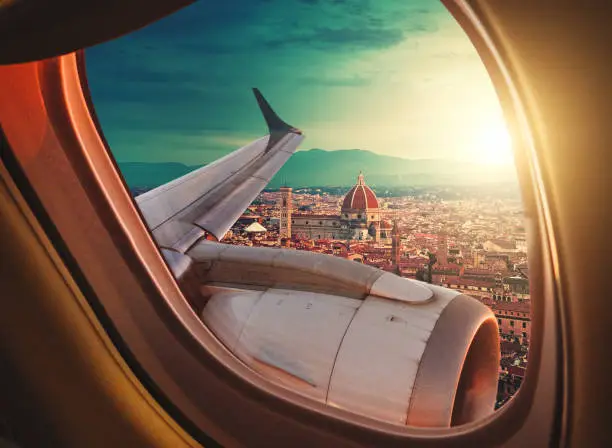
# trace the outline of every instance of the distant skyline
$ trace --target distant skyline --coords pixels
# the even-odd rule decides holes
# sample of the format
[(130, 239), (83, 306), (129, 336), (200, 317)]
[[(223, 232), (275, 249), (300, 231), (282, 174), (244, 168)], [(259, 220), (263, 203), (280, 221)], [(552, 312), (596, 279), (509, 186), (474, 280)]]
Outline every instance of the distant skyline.
[(113, 153), (119, 161), (178, 162), (193, 165), (208, 163), (266, 133), (266, 128), (250, 89), (258, 86), (282, 118), (305, 131), (306, 138), (300, 149), (320, 148), (328, 150), (359, 148), (386, 155), (412, 159), (440, 158), (487, 163), (512, 163), (509, 140), (496, 94), (484, 67), (469, 39), (441, 3), (429, 0), (236, 0), (223, 2), (198, 2), (142, 30), (86, 51), (88, 75), (95, 106)]

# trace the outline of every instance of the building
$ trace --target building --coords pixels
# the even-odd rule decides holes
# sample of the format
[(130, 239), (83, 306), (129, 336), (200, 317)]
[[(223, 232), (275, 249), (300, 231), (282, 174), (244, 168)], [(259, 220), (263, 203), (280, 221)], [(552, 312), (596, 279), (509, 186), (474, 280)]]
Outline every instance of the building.
[(261, 235), (267, 232), (267, 229), (259, 223), (260, 222), (255, 221), (245, 228), (244, 231), (247, 234), (251, 236)]
[(281, 187), (280, 190), (281, 193), (280, 204), (279, 237), (281, 238), (291, 238), (292, 208), (292, 187)]
[(481, 298), (481, 302), (491, 308), (497, 318), (500, 334), (504, 338), (518, 341), (519, 344), (528, 345), (531, 337), (531, 305), (529, 300), (518, 302), (509, 302), (502, 300)]
[(527, 241), (525, 237), (516, 237), (515, 240), (516, 249), (520, 252), (527, 253)]
[(438, 234), (437, 240), (438, 238), (438, 249), (436, 253), (437, 261), (439, 265), (448, 265), (448, 246), (447, 237), (446, 233), (443, 231)]
[(485, 264), (485, 255), (483, 251), (479, 250), (474, 250), (473, 253), (473, 263), (472, 263), (474, 268), (479, 268), (483, 265)]
[(483, 245), (483, 248), (488, 252), (499, 252), (506, 253), (510, 252), (510, 253), (518, 251), (516, 246), (516, 242), (507, 240), (500, 239), (487, 240)]
[(381, 221), (381, 214), (378, 200), (375, 194), (365, 183), (364, 175), (360, 173), (357, 179), (357, 183), (350, 189), (343, 199), (339, 215), (291, 214), (291, 236), (309, 239), (367, 240), (372, 240), (384, 244), (390, 244), (393, 225), (385, 221)]
[(498, 320), (498, 324), (500, 328), (500, 332), (503, 336), (514, 337), (518, 339), (521, 343), (528, 343), (531, 335), (530, 302), (526, 302), (518, 303), (498, 302), (491, 306)]
[(394, 223), (392, 230), (392, 250), (391, 254), (392, 262), (394, 269), (397, 275), (402, 275), (401, 270), (401, 242), (399, 229), (397, 219)]

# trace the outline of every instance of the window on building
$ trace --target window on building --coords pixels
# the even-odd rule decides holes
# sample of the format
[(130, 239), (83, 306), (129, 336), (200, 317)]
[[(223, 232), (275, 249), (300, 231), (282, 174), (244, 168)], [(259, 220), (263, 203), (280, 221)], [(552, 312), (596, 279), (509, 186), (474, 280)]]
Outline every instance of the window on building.
[(511, 326), (514, 327), (515, 321), (513, 320), (511, 320), (510, 323)]
[(500, 325), (502, 325), (502, 320), (500, 319), (498, 319), (498, 325), (502, 326)]
[(527, 327), (527, 323), (525, 322), (522, 323), (522, 328), (526, 328)]

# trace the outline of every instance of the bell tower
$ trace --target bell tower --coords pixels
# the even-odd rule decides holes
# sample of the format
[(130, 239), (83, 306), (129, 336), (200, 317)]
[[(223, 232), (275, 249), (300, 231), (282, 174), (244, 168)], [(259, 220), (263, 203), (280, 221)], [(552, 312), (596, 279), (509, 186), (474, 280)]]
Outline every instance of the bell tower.
[(392, 235), (392, 253), (391, 253), (394, 270), (396, 274), (401, 276), (401, 270), (400, 266), (401, 256), (401, 236), (399, 230), (398, 221), (399, 220), (395, 219), (393, 224)]
[(436, 254), (439, 264), (444, 265), (448, 264), (448, 244), (446, 231), (442, 230), (438, 235), (438, 246)]
[(292, 209), (292, 188), (284, 186), (280, 188), (281, 197), (280, 198), (280, 215), (279, 232), (279, 236), (281, 240), (284, 238), (290, 241), (291, 237), (291, 231)]

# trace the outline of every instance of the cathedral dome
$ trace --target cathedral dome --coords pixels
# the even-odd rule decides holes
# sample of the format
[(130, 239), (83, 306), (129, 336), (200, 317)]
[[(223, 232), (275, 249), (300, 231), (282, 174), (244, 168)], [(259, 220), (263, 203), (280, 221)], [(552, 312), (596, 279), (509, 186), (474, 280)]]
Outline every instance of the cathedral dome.
[(358, 210), (375, 209), (379, 209), (379, 204), (375, 194), (365, 183), (363, 174), (361, 172), (358, 177), (357, 184), (351, 188), (344, 198), (342, 206), (342, 211)]

